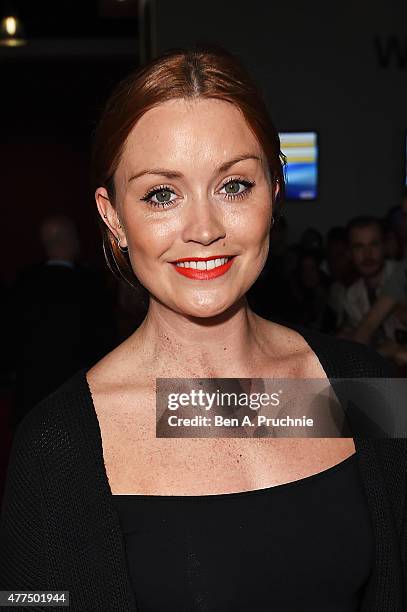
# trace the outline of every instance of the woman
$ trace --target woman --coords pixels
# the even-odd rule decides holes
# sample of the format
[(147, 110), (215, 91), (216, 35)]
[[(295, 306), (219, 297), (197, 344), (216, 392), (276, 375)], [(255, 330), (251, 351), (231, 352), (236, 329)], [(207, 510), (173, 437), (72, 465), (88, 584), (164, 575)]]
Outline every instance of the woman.
[[(137, 288), (139, 281), (150, 298), (147, 317), (131, 336), (87, 371), (81, 370), (31, 412), (21, 426), (13, 446), (2, 518), (0, 573), (0, 589), (68, 590), (71, 610), (178, 610), (378, 611), (405, 610), (405, 539), (401, 555), (401, 535), (405, 521), (406, 440), (373, 440), (358, 438), (157, 438), (155, 430), (155, 387), (157, 378), (321, 378), (389, 375), (384, 361), (367, 347), (263, 320), (248, 308), (245, 294), (258, 277), (267, 258), (270, 231), (284, 188), (279, 139), (260, 94), (236, 58), (220, 48), (173, 49), (137, 71), (116, 88), (102, 117), (94, 141), (96, 203), (103, 226), (105, 251), (109, 266)], [(205, 271), (193, 261), (208, 260)]]

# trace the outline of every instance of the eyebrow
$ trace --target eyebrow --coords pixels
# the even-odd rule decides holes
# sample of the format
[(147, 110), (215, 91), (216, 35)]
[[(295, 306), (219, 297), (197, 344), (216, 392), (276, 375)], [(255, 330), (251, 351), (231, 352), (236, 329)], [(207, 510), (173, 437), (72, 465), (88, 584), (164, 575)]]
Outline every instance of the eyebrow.
[[(170, 179), (179, 178), (183, 178), (183, 174), (179, 172), (175, 171), (168, 170), (163, 168), (153, 168), (151, 169), (143, 170), (129, 178), (129, 182), (140, 177), (141, 176), (147, 174), (160, 175), (165, 176)], [(258, 156), (250, 153), (246, 154), (239, 155), (228, 161), (223, 163), (218, 169), (215, 173), (219, 174), (227, 170), (232, 166), (238, 162), (248, 159), (253, 159), (257, 160), (261, 162), (261, 158)]]

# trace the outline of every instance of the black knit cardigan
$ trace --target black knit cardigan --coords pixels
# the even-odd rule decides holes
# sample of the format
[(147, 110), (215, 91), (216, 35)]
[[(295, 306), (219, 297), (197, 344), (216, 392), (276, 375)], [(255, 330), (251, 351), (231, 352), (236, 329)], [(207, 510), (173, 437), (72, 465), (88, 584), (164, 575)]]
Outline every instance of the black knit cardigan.
[[(127, 570), (124, 544), (104, 464), (101, 433), (85, 375), (86, 369), (82, 369), (28, 413), (18, 428), (11, 450), (0, 524), (0, 590), (62, 590), (70, 592), (70, 612), (135, 612), (137, 608)], [(375, 563), (367, 585), (361, 612), (407, 612), (407, 508), (406, 504), (407, 456), (407, 438), (354, 438), (358, 464), (371, 516), (375, 539)], [(376, 352), (360, 344), (290, 325), (302, 335), (317, 356), (335, 390), (335, 378), (372, 378), (393, 376), (393, 372)], [(46, 607), (36, 606), (32, 610), (46, 610)], [(11, 609), (26, 610), (26, 606)]]

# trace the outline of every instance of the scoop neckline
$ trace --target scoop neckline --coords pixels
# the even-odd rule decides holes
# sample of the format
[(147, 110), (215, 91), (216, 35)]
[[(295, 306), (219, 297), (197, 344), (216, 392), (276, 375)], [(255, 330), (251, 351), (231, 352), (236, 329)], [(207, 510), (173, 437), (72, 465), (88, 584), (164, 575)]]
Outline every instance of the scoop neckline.
[[(299, 486), (323, 477), (336, 470), (348, 463), (352, 463), (358, 453), (360, 441), (357, 437), (353, 436), (355, 447), (355, 451), (344, 460), (325, 470), (298, 480), (259, 489), (226, 493), (195, 495), (160, 495), (138, 494), (113, 494), (109, 482), (103, 458), (103, 451), (101, 431), (99, 422), (93, 400), (92, 392), (86, 375), (90, 367), (84, 367), (77, 373), (81, 378), (88, 403), (91, 409), (92, 417), (96, 426), (98, 435), (99, 443), (98, 453), (102, 463), (105, 480), (109, 495), (112, 500), (123, 501), (130, 498), (145, 499), (194, 499), (199, 500), (222, 499), (262, 494), (273, 491), (275, 493), (282, 491), (295, 486)], [(330, 360), (329, 356), (318, 343), (318, 336), (324, 336), (315, 330), (309, 330), (302, 325), (282, 323), (287, 327), (297, 332), (303, 339), (318, 360), (330, 384), (331, 384), (331, 378), (336, 376), (336, 369)]]
[(243, 497), (260, 495), (266, 493), (277, 493), (284, 490), (312, 483), (352, 464), (356, 460), (357, 450), (343, 460), (336, 464), (324, 470), (297, 480), (258, 489), (243, 491), (229, 492), (213, 494), (187, 495), (136, 494), (116, 494), (110, 493), (113, 500), (121, 503), (126, 501), (146, 499), (157, 500), (186, 500), (195, 501), (202, 500), (238, 498)]

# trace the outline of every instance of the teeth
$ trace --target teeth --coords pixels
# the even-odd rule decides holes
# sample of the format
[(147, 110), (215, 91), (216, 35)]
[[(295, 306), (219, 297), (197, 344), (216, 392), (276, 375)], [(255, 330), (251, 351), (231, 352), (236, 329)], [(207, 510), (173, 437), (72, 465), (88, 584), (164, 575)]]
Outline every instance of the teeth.
[(191, 268), (201, 270), (210, 270), (214, 268), (225, 264), (230, 258), (218, 258), (213, 260), (203, 261), (198, 261), (182, 262), (175, 264), (179, 267)]

